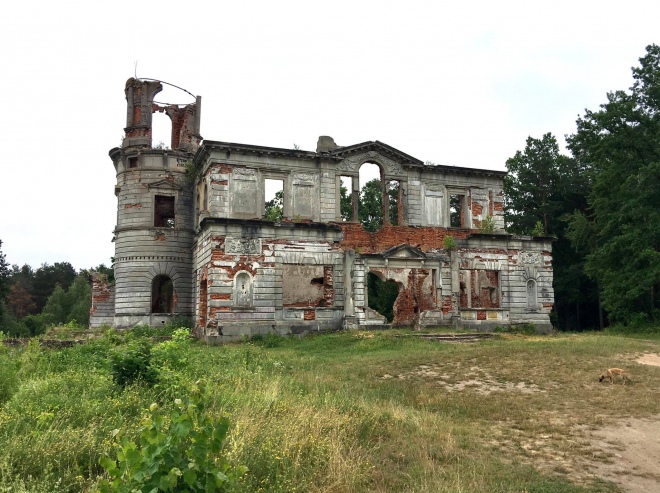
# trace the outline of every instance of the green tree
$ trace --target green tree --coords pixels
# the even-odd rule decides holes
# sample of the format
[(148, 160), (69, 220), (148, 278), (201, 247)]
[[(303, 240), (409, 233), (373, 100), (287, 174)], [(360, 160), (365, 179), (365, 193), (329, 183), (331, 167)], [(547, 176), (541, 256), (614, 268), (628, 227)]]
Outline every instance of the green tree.
[(78, 276), (68, 290), (65, 290), (58, 284), (49, 298), (43, 310), (42, 314), (44, 322), (48, 325), (61, 324), (75, 322), (81, 325), (89, 325), (89, 312), (91, 304), (91, 289), (86, 275), (83, 274)]
[[(382, 188), (380, 179), (373, 179), (365, 184), (360, 193), (359, 202), (359, 215), (360, 221), (365, 230), (372, 232), (380, 229), (383, 224)], [(398, 184), (395, 186), (388, 184), (387, 190), (389, 205), (388, 213), (391, 224), (398, 225), (398, 197), (399, 191)]]
[(7, 261), (4, 253), (2, 253), (2, 240), (0, 240), (0, 319), (4, 313), (4, 305), (6, 296), (9, 292), (10, 286), (10, 278), (9, 280), (10, 272), (9, 265)]
[(520, 234), (550, 235), (556, 238), (553, 244), (553, 255), (556, 322), (561, 328), (575, 330), (598, 325), (598, 298), (594, 283), (584, 272), (585, 250), (575, 250), (566, 233), (568, 216), (576, 211), (584, 211), (588, 205), (586, 199), (590, 185), (590, 177), (581, 161), (561, 154), (556, 138), (548, 132), (540, 139), (528, 137), (524, 151), (519, 151), (505, 163), (509, 172), (504, 183), (507, 204), (505, 215), (509, 231)]
[(275, 195), (274, 198), (266, 202), (265, 207), (265, 211), (264, 220), (278, 222), (282, 220), (283, 216), (283, 190), (278, 190)]
[(576, 189), (581, 176), (577, 162), (569, 157), (560, 154), (559, 147), (556, 139), (550, 132), (539, 139), (528, 137), (524, 152), (517, 151), (515, 156), (505, 161), (508, 173), (504, 181), (504, 189), (507, 202), (505, 217), (509, 231), (520, 234), (528, 234), (533, 231), (537, 222), (541, 221), (544, 235), (557, 234), (557, 228), (561, 226), (556, 219), (565, 211), (565, 205), (571, 194), (585, 194)]
[[(589, 197), (589, 215), (584, 217), (576, 216), (571, 224), (575, 238), (583, 238), (590, 230), (593, 234), (585, 267), (587, 272), (600, 286), (603, 305), (612, 320), (630, 322), (641, 318), (657, 321), (660, 317), (660, 46), (650, 44), (644, 57), (640, 58), (640, 66), (632, 69), (634, 82), (629, 91), (616, 91), (607, 95), (607, 101), (596, 111), (587, 110), (577, 121), (577, 132), (569, 138), (569, 147), (575, 157), (589, 166), (593, 173), (593, 184)], [(585, 217), (591, 224), (585, 224)]]
[(59, 262), (52, 265), (45, 263), (35, 271), (33, 282), (33, 293), (35, 304), (36, 302), (38, 312), (42, 311), (45, 306), (48, 299), (53, 292), (58, 284), (66, 291), (74, 281), (77, 275), (76, 271), (70, 263), (66, 262)]
[(392, 281), (382, 281), (374, 273), (368, 273), (367, 279), (368, 299), (368, 306), (387, 318), (387, 322), (392, 322), (394, 316), (393, 307), (399, 293), (399, 289), (396, 283)]
[(347, 221), (352, 220), (353, 215), (352, 194), (348, 190), (346, 186), (340, 185), (340, 211), (342, 220)]

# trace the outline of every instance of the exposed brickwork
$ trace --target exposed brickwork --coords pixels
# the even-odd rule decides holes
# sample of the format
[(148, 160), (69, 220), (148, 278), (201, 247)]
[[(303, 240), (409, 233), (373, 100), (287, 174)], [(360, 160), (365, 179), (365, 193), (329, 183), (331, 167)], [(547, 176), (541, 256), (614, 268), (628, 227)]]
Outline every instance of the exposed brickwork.
[(498, 202), (496, 201), (493, 203), (494, 211), (499, 212), (503, 212), (504, 206), (503, 202)]
[(452, 312), (453, 310), (452, 296), (443, 296), (442, 299), (442, 310), (443, 314), (447, 314)]
[(133, 203), (135, 204), (127, 203), (129, 204), (125, 204), (124, 207), (125, 209), (136, 208), (141, 208), (142, 206), (142, 204), (140, 203)]
[(421, 312), (427, 310), (435, 309), (434, 288), (431, 282), (430, 290), (425, 292), (423, 288), (425, 279), (429, 276), (431, 270), (425, 269), (410, 269), (406, 285), (400, 289), (399, 294), (394, 303), (394, 318), (392, 323), (395, 325), (414, 325), (417, 321)]
[(310, 321), (315, 320), (315, 311), (313, 310), (305, 310), (304, 313), (303, 319), (306, 321)]
[(487, 313), (484, 311), (478, 311), (477, 314), (477, 320), (486, 320), (487, 318)]
[(478, 231), (465, 229), (429, 227), (385, 226), (378, 231), (372, 233), (364, 230), (361, 224), (348, 224), (342, 223), (341, 226), (345, 237), (338, 247), (355, 249), (361, 253), (379, 253), (392, 247), (402, 244), (408, 244), (424, 250), (443, 249), (443, 243), (445, 236), (449, 235), (456, 239), (464, 239), (469, 234)]
[(324, 266), (324, 274), (323, 285), (324, 289), (323, 294), (323, 306), (333, 306), (334, 302), (334, 283), (333, 266)]
[(233, 170), (233, 166), (227, 164), (221, 163), (215, 163), (211, 165), (211, 169), (215, 172), (223, 174), (231, 174)]
[(482, 206), (479, 202), (473, 200), (472, 205), (472, 214), (473, 216), (477, 216), (481, 215), (483, 211), (483, 207)]
[(231, 298), (231, 294), (229, 293), (213, 293), (209, 296), (211, 300), (230, 300)]

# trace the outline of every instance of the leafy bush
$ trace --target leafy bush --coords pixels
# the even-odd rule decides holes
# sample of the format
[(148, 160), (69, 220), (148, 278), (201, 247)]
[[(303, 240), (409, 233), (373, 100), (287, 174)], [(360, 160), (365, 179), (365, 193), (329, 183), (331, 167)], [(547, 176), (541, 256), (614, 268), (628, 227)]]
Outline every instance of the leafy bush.
[(100, 463), (110, 478), (100, 480), (98, 486), (102, 493), (127, 493), (137, 491), (150, 492), (165, 491), (220, 492), (239, 479), (248, 469), (242, 466), (232, 467), (222, 454), (223, 447), (230, 421), (224, 416), (214, 420), (207, 411), (204, 381), (197, 381), (186, 403), (176, 398), (174, 409), (167, 418), (160, 413), (157, 404), (152, 404), (149, 410), (149, 416), (142, 420), (138, 444), (121, 435), (118, 429), (114, 431), (118, 461), (106, 456), (101, 458)]
[(141, 382), (151, 385), (155, 384), (158, 378), (158, 373), (156, 369), (152, 364), (152, 344), (148, 339), (141, 337), (132, 340), (125, 345), (114, 348), (111, 354), (112, 373), (113, 381), (118, 385), (124, 387), (136, 382)]
[(19, 366), (18, 360), (10, 354), (10, 352), (3, 344), (4, 335), (2, 331), (0, 331), (0, 405), (9, 400), (18, 387), (18, 381), (17, 374)]
[(188, 349), (192, 341), (189, 329), (185, 328), (179, 328), (174, 331), (171, 339), (158, 344), (152, 348), (153, 361), (159, 366), (174, 369), (180, 369), (186, 366), (187, 362)]

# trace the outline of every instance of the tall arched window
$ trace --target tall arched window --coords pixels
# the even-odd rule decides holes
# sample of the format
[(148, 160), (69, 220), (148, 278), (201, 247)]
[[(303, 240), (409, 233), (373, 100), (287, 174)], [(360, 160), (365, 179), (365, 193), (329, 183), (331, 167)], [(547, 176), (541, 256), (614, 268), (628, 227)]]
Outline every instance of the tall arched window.
[(173, 282), (167, 275), (157, 275), (152, 282), (152, 313), (173, 313), (174, 295)]
[(526, 286), (527, 294), (527, 311), (534, 311), (532, 312), (538, 311), (537, 290), (537, 282), (533, 279), (528, 279)]

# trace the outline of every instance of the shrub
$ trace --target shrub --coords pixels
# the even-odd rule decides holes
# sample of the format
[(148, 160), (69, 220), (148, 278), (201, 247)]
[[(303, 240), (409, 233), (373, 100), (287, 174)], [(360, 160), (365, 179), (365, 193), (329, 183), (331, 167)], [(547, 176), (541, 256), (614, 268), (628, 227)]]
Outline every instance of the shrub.
[(17, 374), (19, 366), (18, 359), (12, 355), (8, 349), (3, 344), (4, 335), (2, 331), (0, 331), (0, 405), (9, 400), (18, 387), (18, 381)]
[(186, 366), (187, 363), (188, 349), (192, 340), (189, 329), (185, 328), (179, 328), (174, 331), (170, 340), (160, 343), (153, 347), (152, 351), (153, 359), (159, 366), (174, 369), (180, 369)]
[(116, 492), (125, 493), (136, 491), (151, 492), (164, 491), (215, 492), (225, 491), (226, 487), (234, 483), (248, 470), (244, 466), (232, 467), (221, 453), (229, 425), (228, 419), (223, 416), (215, 420), (208, 414), (204, 381), (197, 381), (186, 403), (176, 398), (174, 409), (167, 419), (159, 411), (158, 404), (152, 404), (149, 410), (149, 416), (142, 420), (138, 444), (122, 436), (118, 430), (114, 431), (118, 461), (106, 456), (101, 458), (100, 463), (110, 478), (100, 480), (98, 486), (102, 493)]
[(452, 236), (448, 235), (446, 235), (443, 240), (443, 248), (449, 251), (454, 250), (457, 248), (457, 244), (455, 240)]
[(494, 233), (495, 229), (495, 222), (492, 216), (488, 215), (481, 221), (480, 222), (480, 232), (490, 234)]
[(144, 338), (136, 338), (124, 345), (114, 348), (111, 354), (112, 373), (113, 381), (118, 385), (124, 387), (136, 382), (141, 382), (151, 385), (155, 384), (158, 378), (158, 373), (156, 369), (152, 364), (152, 345), (148, 339)]

